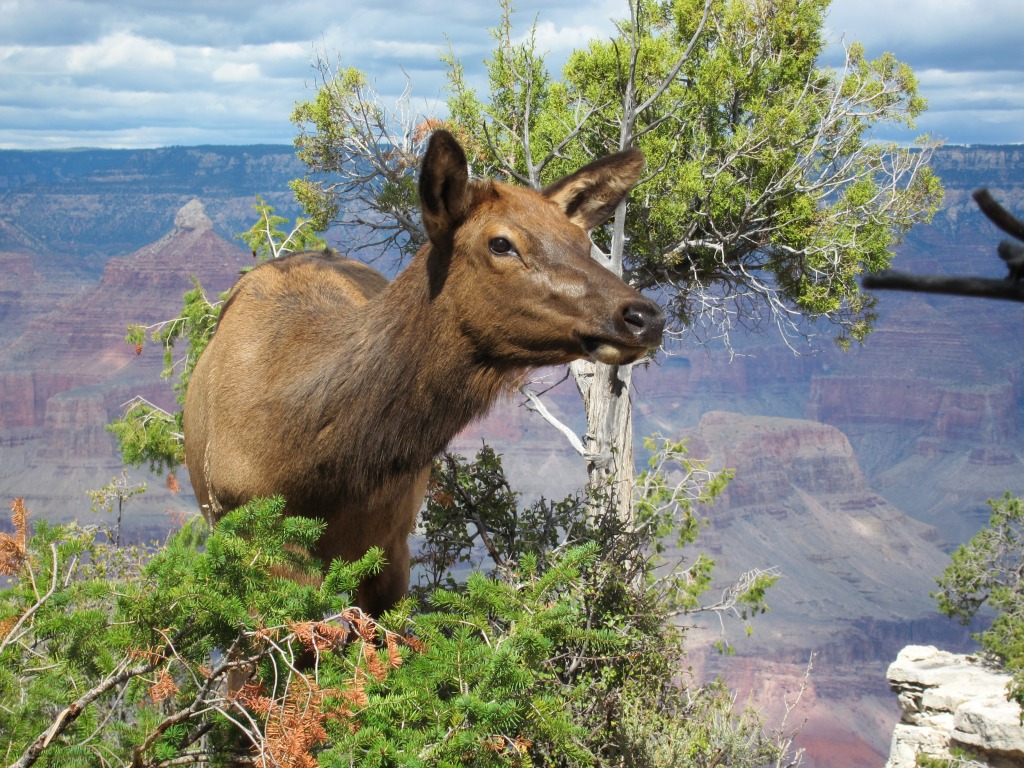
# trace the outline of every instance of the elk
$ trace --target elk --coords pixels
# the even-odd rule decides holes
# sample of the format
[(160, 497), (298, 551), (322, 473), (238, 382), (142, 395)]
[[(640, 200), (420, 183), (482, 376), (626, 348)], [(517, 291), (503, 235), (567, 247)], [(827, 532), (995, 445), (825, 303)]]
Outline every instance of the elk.
[(366, 612), (378, 616), (405, 595), (409, 580), (409, 537), (425, 493), (433, 457), (461, 430), (534, 369), (585, 358), (618, 365), (633, 363), (662, 342), (663, 310), (591, 258), (589, 231), (606, 220), (639, 178), (645, 158), (635, 149), (599, 159), (539, 192), (494, 181), (470, 179), (464, 150), (449, 132), (432, 134), (420, 168), (419, 196), (427, 243), (391, 283), (374, 269), (330, 251), (298, 253), (266, 262), (239, 278), (226, 299), (216, 331), (196, 365), (187, 392), (184, 413), (186, 463), (197, 499), (210, 522), (255, 497), (284, 496), (287, 513), (322, 519), (327, 527), (314, 555), (355, 560), (374, 545), (383, 548), (387, 567), (360, 586), (355, 602)]

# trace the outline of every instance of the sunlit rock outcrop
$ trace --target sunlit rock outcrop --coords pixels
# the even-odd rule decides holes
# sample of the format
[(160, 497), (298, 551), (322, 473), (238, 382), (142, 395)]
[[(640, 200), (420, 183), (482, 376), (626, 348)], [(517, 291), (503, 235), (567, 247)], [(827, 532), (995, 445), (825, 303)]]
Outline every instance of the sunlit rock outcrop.
[(890, 685), (898, 695), (902, 716), (894, 730), (890, 756), (885, 768), (915, 768), (918, 754), (936, 758), (951, 758), (955, 749), (967, 751), (977, 764), (994, 768), (1019, 768), (1024, 762), (1024, 729), (1021, 725), (1021, 710), (1018, 704), (1008, 701), (1006, 693), (1010, 677), (977, 657), (950, 653), (931, 646), (912, 646), (905, 647), (889, 668), (887, 675)]

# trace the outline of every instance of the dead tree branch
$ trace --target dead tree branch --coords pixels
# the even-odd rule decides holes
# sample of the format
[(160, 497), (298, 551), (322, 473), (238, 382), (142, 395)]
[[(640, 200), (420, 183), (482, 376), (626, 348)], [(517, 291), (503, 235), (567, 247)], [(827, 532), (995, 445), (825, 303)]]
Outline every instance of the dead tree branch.
[[(1003, 279), (926, 275), (917, 275), (889, 270), (864, 277), (862, 284), (865, 289), (896, 290), (1010, 300), (1024, 303), (1024, 244), (1004, 239), (997, 248), (1000, 257), (1006, 264), (1009, 274)], [(995, 201), (987, 189), (978, 189), (971, 195), (982, 212), (997, 228), (1019, 240), (1024, 241), (1024, 224)]]

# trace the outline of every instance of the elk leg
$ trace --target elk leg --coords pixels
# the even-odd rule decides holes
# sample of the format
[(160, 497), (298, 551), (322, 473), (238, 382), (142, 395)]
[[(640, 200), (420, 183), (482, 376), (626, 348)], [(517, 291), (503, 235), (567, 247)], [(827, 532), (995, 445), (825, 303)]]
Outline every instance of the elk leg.
[(379, 574), (362, 582), (356, 594), (356, 603), (365, 612), (377, 618), (391, 608), (407, 594), (409, 583), (410, 553), (407, 535), (403, 532), (384, 548), (386, 564)]

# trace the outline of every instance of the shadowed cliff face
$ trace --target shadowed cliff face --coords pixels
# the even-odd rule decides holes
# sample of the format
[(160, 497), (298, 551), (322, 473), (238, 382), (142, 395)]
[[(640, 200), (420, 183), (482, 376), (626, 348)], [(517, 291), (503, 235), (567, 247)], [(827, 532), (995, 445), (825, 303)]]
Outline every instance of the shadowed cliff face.
[[(250, 256), (216, 234), (199, 201), (192, 201), (179, 213), (173, 229), (158, 240), (125, 257), (108, 260), (98, 282), (75, 292), (58, 307), (36, 316), (21, 335), (3, 353), (2, 370), (20, 369), (34, 371), (74, 372), (85, 377), (104, 379), (134, 362), (135, 351), (124, 342), (125, 327), (131, 323), (150, 324), (173, 318), (180, 309), (182, 294), (191, 287), (190, 274), (209, 284), (213, 295), (229, 286), (243, 266), (253, 264)], [(135, 369), (152, 364), (149, 356)], [(36, 259), (36, 272), (41, 269)]]
[(734, 626), (726, 632), (737, 656), (725, 658), (707, 649), (721, 635), (717, 621), (696, 617), (699, 626), (691, 632), (691, 660), (706, 677), (721, 673), (743, 697), (750, 696), (772, 721), (785, 715), (785, 701), (794, 697), (813, 653), (813, 669), (794, 721), (809, 719), (797, 744), (808, 750), (810, 766), (877, 766), (882, 764), (897, 711), (884, 679), (885, 667), (901, 647), (921, 636), (961, 646), (964, 634), (935, 612), (929, 594), (947, 559), (935, 530), (899, 511), (870, 487), (844, 434), (833, 427), (805, 420), (711, 412), (688, 434), (692, 455), (706, 457), (713, 468), (734, 468), (736, 476), (721, 499), (707, 511), (707, 528), (687, 557), (691, 561), (701, 550), (717, 560), (715, 594), (748, 569), (778, 567), (782, 576), (769, 593), (770, 613), (752, 619), (753, 633), (748, 639)]
[[(758, 621), (753, 638), (736, 643), (744, 648), (811, 649), (827, 647), (838, 633), (867, 630), (881, 622), (914, 621), (934, 615), (929, 593), (947, 558), (936, 543), (938, 532), (899, 511), (868, 486), (845, 436), (834, 428), (808, 421), (712, 412), (688, 433), (693, 454), (706, 457), (713, 468), (734, 468), (736, 475), (721, 500), (706, 511), (708, 524), (696, 546), (716, 559), (720, 583), (725, 584), (750, 568), (781, 568), (783, 576), (771, 592), (771, 613)], [(835, 659), (841, 663), (864, 660), (852, 655)]]

